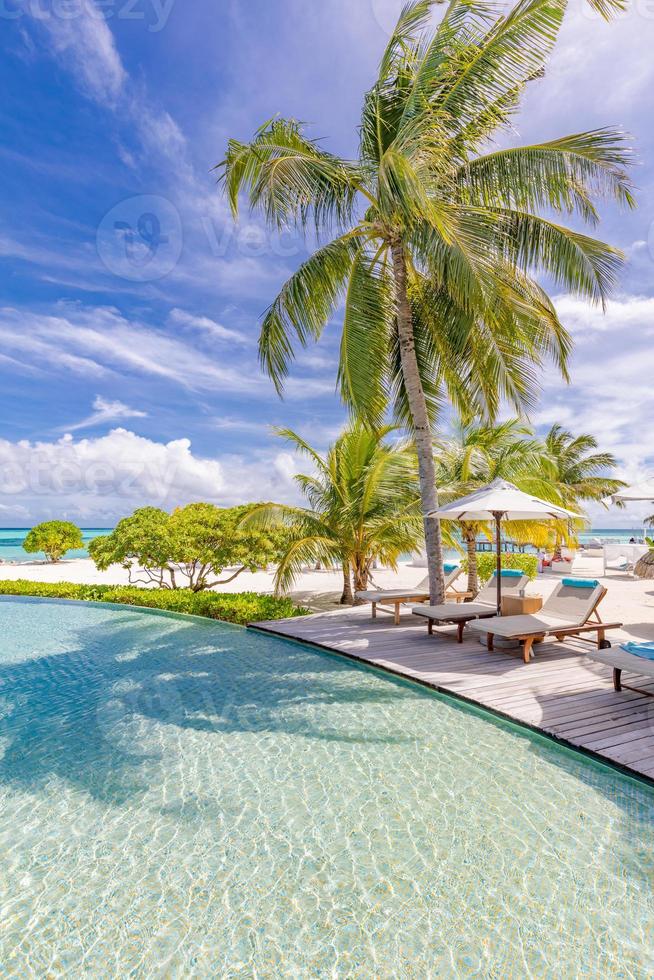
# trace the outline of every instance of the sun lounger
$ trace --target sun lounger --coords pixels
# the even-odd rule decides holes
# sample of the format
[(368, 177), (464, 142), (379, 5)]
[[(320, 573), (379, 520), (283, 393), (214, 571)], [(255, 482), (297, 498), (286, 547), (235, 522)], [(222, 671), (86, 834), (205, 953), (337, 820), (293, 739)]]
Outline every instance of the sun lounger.
[[(488, 649), (493, 651), (493, 638), (512, 639), (522, 642), (524, 663), (528, 663), (532, 655), (532, 648), (535, 641), (551, 636), (562, 642), (567, 635), (596, 642), (599, 650), (609, 644), (605, 637), (605, 630), (612, 628), (619, 628), (622, 623), (602, 623), (596, 608), (608, 592), (598, 581), (564, 578), (557, 586), (538, 614), (491, 618), (481, 623), (472, 623), (471, 628), (486, 635)], [(596, 641), (580, 635), (584, 633), (597, 633)]]
[[(654, 697), (653, 692), (622, 683), (622, 672), (626, 671), (630, 673), (651, 678), (654, 678), (654, 644), (648, 643), (639, 644), (632, 642), (624, 645), (619, 649), (612, 650), (602, 649), (590, 654), (589, 658), (595, 662), (607, 665), (613, 668), (613, 684), (616, 691), (628, 690)], [(641, 655), (633, 652), (640, 649)]]
[[(425, 602), (429, 600), (429, 576), (427, 575), (414, 589), (376, 590), (356, 591), (356, 598), (372, 603), (372, 619), (376, 618), (378, 607), (381, 611), (393, 613), (395, 625), (400, 623), (400, 608), (402, 604)], [(462, 572), (460, 566), (448, 563), (444, 565), (446, 591), (451, 588), (454, 582)], [(450, 596), (457, 602), (463, 601), (471, 593), (451, 591)], [(392, 606), (392, 609), (386, 609), (385, 606)]]
[[(449, 602), (436, 606), (422, 605), (412, 609), (413, 614), (427, 619), (428, 633), (432, 636), (434, 623), (440, 624), (457, 624), (457, 640), (460, 644), (463, 639), (463, 631), (466, 623), (476, 619), (496, 616), (497, 608), (496, 572), (478, 594), (474, 602), (460, 604)], [(502, 594), (516, 594), (528, 585), (529, 580), (527, 576), (516, 570), (510, 569), (502, 569)]]

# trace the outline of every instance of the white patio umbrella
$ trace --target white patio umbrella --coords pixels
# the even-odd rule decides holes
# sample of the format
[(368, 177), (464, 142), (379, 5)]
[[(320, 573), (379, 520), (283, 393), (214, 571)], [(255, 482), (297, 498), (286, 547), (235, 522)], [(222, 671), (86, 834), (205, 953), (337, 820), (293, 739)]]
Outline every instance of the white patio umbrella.
[(578, 519), (580, 515), (547, 501), (519, 490), (514, 484), (498, 478), (488, 485), (466, 496), (445, 505), (429, 515), (441, 519), (476, 522), (494, 521), (496, 532), (497, 566), (497, 614), (501, 614), (501, 521), (558, 520)]
[(654, 502), (654, 479), (650, 479), (641, 483), (625, 488), (610, 496), (610, 500), (614, 503), (623, 503), (633, 501), (647, 501)]
[[(633, 502), (641, 502), (648, 501), (654, 503), (654, 477), (643, 482), (625, 488), (612, 495), (606, 499), (615, 504)], [(648, 528), (644, 527), (644, 538), (647, 534)]]

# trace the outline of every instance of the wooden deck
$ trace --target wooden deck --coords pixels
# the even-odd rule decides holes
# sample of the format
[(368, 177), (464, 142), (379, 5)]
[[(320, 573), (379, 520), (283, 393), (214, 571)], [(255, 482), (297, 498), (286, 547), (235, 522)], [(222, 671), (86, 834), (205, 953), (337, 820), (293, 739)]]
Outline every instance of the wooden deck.
[[(459, 645), (454, 641), (452, 627), (437, 628), (430, 638), (425, 625), (406, 611), (399, 626), (394, 626), (391, 616), (371, 620), (369, 606), (285, 620), (255, 624), (255, 628), (278, 635), (305, 641), (368, 663), (477, 704), (610, 761), (639, 776), (654, 780), (654, 699), (629, 691), (615, 693), (610, 668), (594, 663), (584, 655), (591, 647), (578, 640), (543, 643), (537, 646), (535, 660), (525, 665), (516, 652), (488, 652), (473, 633)], [(654, 692), (654, 680), (633, 676), (625, 678), (626, 683)]]

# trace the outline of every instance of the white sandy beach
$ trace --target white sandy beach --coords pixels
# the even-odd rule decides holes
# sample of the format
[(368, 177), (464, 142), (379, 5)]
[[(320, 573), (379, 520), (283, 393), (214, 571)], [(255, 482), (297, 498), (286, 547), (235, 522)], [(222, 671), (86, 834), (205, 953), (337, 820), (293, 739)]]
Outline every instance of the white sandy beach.
[[(626, 574), (615, 572), (602, 578), (602, 559), (582, 555), (574, 561), (574, 575), (598, 577), (608, 589), (608, 594), (601, 607), (602, 618), (607, 621), (619, 621), (624, 623), (622, 638), (654, 640), (654, 581), (638, 580)], [(84, 584), (128, 584), (128, 574), (122, 567), (115, 565), (105, 572), (98, 571), (91, 559), (72, 559), (53, 564), (39, 563), (26, 563), (4, 564), (0, 569), (0, 578), (15, 580), (19, 578), (47, 582), (67, 581)], [(317, 612), (338, 606), (342, 582), (340, 572), (318, 571), (306, 571), (299, 578), (291, 596), (297, 601)], [(423, 579), (426, 569), (402, 564), (397, 573), (384, 569), (374, 572), (375, 583), (382, 588), (415, 585)], [(273, 572), (244, 573), (232, 582), (215, 590), (232, 593), (244, 591), (273, 592)], [(547, 597), (561, 576), (551, 573), (541, 575), (530, 586), (528, 591)]]

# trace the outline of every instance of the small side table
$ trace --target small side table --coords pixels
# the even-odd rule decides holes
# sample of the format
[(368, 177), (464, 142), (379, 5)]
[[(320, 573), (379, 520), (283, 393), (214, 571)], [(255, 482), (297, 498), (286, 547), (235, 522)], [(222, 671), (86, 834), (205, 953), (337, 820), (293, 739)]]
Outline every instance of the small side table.
[(502, 598), (502, 616), (527, 615), (536, 613), (540, 611), (543, 605), (543, 598), (539, 595), (528, 595), (524, 596), (514, 595), (504, 595)]

